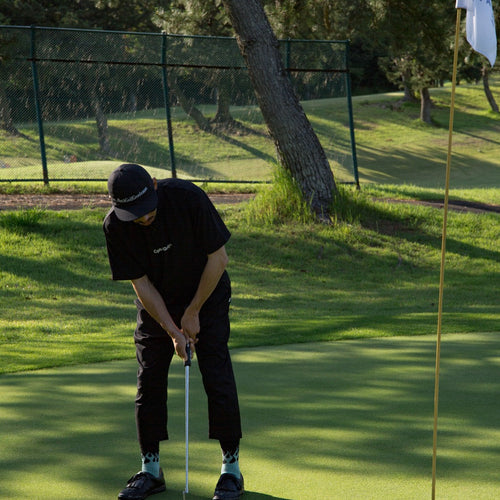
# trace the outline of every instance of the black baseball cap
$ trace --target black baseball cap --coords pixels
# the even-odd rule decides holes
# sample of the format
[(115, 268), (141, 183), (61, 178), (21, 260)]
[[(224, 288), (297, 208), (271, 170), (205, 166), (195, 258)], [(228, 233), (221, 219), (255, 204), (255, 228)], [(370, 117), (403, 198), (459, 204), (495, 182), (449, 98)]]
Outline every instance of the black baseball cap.
[(122, 164), (112, 172), (108, 180), (108, 191), (111, 198), (115, 213), (118, 218), (123, 221), (132, 221), (143, 216), (156, 209), (158, 203), (158, 199), (153, 180), (149, 173), (142, 166), (135, 164)]

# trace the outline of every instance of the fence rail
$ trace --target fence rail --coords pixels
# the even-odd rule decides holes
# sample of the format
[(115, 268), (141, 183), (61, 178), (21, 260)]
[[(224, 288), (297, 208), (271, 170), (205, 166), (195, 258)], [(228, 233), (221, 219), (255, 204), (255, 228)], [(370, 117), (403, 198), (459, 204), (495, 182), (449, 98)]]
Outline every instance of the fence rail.
[[(0, 181), (63, 181), (106, 180), (111, 170), (121, 162), (138, 162), (158, 177), (175, 176), (206, 182), (257, 182), (269, 180), (275, 158), (275, 151), (256, 101), (244, 62), (234, 38), (38, 27), (0, 26)], [(348, 41), (280, 40), (280, 51), (294, 87), (324, 147), (338, 181), (358, 183), (358, 178), (348, 60)]]

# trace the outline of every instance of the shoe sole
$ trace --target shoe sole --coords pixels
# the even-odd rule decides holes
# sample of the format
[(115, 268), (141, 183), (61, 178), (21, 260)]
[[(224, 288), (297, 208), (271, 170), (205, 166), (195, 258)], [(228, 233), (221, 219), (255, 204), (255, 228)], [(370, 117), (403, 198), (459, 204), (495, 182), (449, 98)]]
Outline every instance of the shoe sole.
[(166, 486), (164, 485), (162, 485), (154, 490), (150, 493), (147, 495), (149, 496), (153, 494), (156, 494), (162, 492), (166, 490)]
[(226, 499), (229, 500), (238, 500), (245, 492), (245, 491), (243, 488), (240, 493), (239, 492), (238, 496), (234, 496), (230, 498)]
[[(145, 496), (142, 497), (142, 500), (143, 500), (150, 496), (155, 494), (160, 493), (166, 490), (166, 485), (163, 485), (151, 491)], [(122, 496), (118, 496), (118, 500), (127, 500), (127, 497)]]

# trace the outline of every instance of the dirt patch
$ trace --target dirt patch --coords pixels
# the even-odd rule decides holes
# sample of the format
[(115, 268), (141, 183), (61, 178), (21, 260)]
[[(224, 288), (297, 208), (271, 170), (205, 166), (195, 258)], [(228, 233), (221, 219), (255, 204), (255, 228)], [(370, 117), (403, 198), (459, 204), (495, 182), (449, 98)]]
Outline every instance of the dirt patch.
[[(479, 213), (486, 213), (491, 212), (500, 213), (500, 206), (498, 205), (476, 202), (462, 201), (448, 201), (448, 209), (454, 211), (466, 213), (466, 212)], [(387, 198), (385, 199), (378, 199), (374, 201), (384, 201), (392, 203), (398, 203), (413, 204), (432, 207), (442, 209), (444, 206), (444, 201), (438, 200), (430, 200), (426, 201), (422, 200), (402, 199), (391, 199)]]
[[(0, 210), (19, 210), (31, 208), (38, 208), (54, 210), (66, 210), (86, 208), (111, 207), (111, 202), (108, 194), (51, 194), (47, 195), (19, 194), (10, 195), (6, 194), (0, 194)], [(239, 194), (214, 194), (208, 195), (214, 204), (226, 204), (239, 203), (252, 198), (254, 194), (244, 193)]]
[[(54, 210), (66, 210), (86, 208), (111, 207), (111, 203), (108, 194), (50, 194), (46, 195), (24, 194), (16, 194), (12, 195), (4, 194), (0, 194), (0, 210), (18, 210), (32, 208), (38, 208)], [(476, 202), (458, 201), (449, 201), (449, 210), (461, 212), (486, 213), (491, 212), (500, 213), (500, 205), (495, 205)], [(226, 193), (224, 194), (210, 194), (209, 196), (214, 204), (231, 204), (243, 202), (253, 198), (256, 194), (248, 193)], [(440, 200), (432, 200), (426, 201), (406, 199), (391, 199), (387, 198), (375, 200), (396, 203), (417, 204), (442, 209), (445, 203)]]

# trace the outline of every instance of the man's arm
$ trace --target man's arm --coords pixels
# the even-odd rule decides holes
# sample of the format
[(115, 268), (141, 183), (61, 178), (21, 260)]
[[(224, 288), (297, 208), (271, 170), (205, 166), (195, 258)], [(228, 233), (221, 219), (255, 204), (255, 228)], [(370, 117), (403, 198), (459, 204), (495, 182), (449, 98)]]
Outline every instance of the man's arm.
[(203, 272), (196, 292), (189, 306), (187, 307), (181, 320), (181, 327), (183, 332), (195, 341), (200, 330), (199, 317), (199, 313), (203, 305), (210, 296), (216, 287), (228, 263), (228, 258), (224, 245), (214, 252), (208, 255), (208, 259)]
[(179, 329), (175, 324), (168, 310), (162, 297), (154, 285), (153, 285), (146, 274), (143, 277), (132, 280), (132, 285), (138, 298), (146, 310), (160, 325), (168, 334), (172, 338), (177, 355), (186, 361), (187, 358), (185, 349), (187, 338)]

